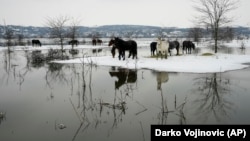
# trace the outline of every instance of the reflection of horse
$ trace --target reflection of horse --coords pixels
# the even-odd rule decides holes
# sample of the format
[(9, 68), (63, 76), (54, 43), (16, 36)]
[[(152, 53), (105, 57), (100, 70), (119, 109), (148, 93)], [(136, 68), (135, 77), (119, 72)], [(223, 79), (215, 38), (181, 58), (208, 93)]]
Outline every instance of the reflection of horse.
[(115, 69), (109, 72), (110, 76), (113, 77), (117, 77), (118, 79), (118, 81), (115, 81), (115, 89), (118, 89), (123, 85), (127, 83), (135, 83), (137, 80), (137, 72), (134, 70), (132, 70), (119, 68), (116, 71)]
[(150, 46), (151, 52), (151, 56), (154, 56), (155, 50), (156, 52), (157, 42), (151, 42)]
[(168, 82), (169, 79), (168, 72), (157, 72), (157, 90), (161, 90), (161, 84), (164, 83)]
[(37, 46), (41, 46), (41, 42), (38, 40), (33, 39), (32, 42), (32, 46), (39, 45)]
[(157, 58), (160, 54), (162, 59), (163, 55), (166, 57), (164, 58), (167, 58), (169, 45), (169, 42), (166, 41), (161, 39), (158, 39), (157, 42)]
[(183, 41), (183, 52), (186, 51), (186, 54), (191, 54), (191, 50), (193, 49), (194, 51), (195, 47), (195, 46), (193, 42), (189, 41)]
[(170, 54), (171, 57), (171, 49), (176, 49), (177, 53), (177, 55), (179, 55), (179, 51), (180, 43), (177, 41), (171, 41), (173, 42), (169, 42), (169, 47), (168, 51)]
[(135, 58), (137, 58), (137, 43), (133, 40), (131, 40), (125, 41), (119, 38), (115, 38), (114, 41), (114, 46), (118, 49), (119, 53), (119, 57), (118, 55), (119, 60), (120, 60), (122, 56), (124, 61), (125, 59), (125, 51), (129, 51), (129, 54), (128, 59), (132, 54), (133, 58), (132, 56), (133, 60)]
[(79, 43), (79, 41), (77, 40), (72, 40), (68, 42), (68, 44), (73, 46), (76, 45), (76, 47)]

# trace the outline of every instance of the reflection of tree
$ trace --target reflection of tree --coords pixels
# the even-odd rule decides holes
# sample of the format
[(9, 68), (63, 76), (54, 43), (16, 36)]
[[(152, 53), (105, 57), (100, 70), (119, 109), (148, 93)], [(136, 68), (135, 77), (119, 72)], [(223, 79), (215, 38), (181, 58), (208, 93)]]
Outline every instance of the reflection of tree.
[(208, 76), (195, 79), (194, 85), (199, 88), (197, 89), (199, 90), (195, 89), (194, 92), (200, 95), (200, 98), (194, 101), (195, 105), (199, 106), (197, 110), (198, 114), (203, 117), (202, 118), (208, 119), (208, 118), (213, 116), (218, 120), (222, 119), (224, 117), (222, 116), (227, 116), (228, 111), (232, 110), (233, 103), (229, 101), (226, 97), (230, 92), (230, 80), (228, 79), (224, 79), (220, 77), (218, 77), (216, 73), (215, 73)]
[(42, 51), (32, 51), (31, 60), (32, 67), (36, 68), (40, 68), (40, 67), (44, 66), (45, 62), (45, 56), (40, 52)]
[(1, 72), (3, 73), (3, 77), (1, 78), (4, 83), (8, 85), (8, 84), (12, 77), (14, 81), (18, 80), (16, 79), (19, 75), (18, 74), (19, 69), (18, 68), (19, 66), (16, 61), (18, 61), (17, 58), (17, 54), (15, 52), (11, 53), (7, 51), (4, 51), (3, 54), (4, 65), (3, 66), (5, 72)]
[(48, 65), (48, 69), (46, 73), (45, 79), (48, 86), (51, 88), (52, 86), (51, 87), (51, 82), (57, 82), (64, 83), (64, 82), (68, 83), (68, 78), (67, 80), (66, 75), (62, 68), (63, 68), (63, 64), (53, 63), (49, 63)]

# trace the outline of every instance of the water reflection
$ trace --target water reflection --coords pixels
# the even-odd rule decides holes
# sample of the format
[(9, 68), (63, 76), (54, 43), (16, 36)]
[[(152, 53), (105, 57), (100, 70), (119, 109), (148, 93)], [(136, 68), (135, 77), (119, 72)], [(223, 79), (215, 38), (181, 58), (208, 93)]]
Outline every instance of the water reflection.
[(161, 87), (162, 83), (167, 83), (169, 79), (168, 72), (158, 72), (156, 73), (157, 85), (157, 90), (161, 90), (162, 88)]
[(199, 119), (203, 119), (205, 121), (209, 120), (211, 118), (215, 118), (215, 120), (219, 121), (223, 119), (228, 118), (228, 113), (232, 110), (234, 105), (233, 102), (228, 99), (228, 95), (229, 97), (231, 95), (230, 90), (231, 85), (230, 80), (229, 78), (224, 78), (219, 74), (213, 73), (215, 74), (207, 74), (206, 76), (198, 78), (195, 79), (195, 84), (194, 82), (195, 89), (192, 91), (197, 94), (198, 94), (198, 97), (194, 102), (195, 105), (198, 106), (196, 113), (199, 118)]
[[(45, 62), (45, 58), (44, 54), (42, 54), (40, 50), (36, 50), (38, 51), (32, 51), (31, 60), (32, 67), (36, 68), (40, 68), (40, 67), (44, 66)], [(29, 62), (30, 59), (27, 55), (27, 59)], [(28, 61), (27, 64), (29, 63)]]
[[(158, 122), (158, 124), (168, 124), (168, 120), (169, 121), (171, 116), (177, 116), (175, 117), (179, 118), (179, 124), (186, 124), (186, 118), (184, 112), (184, 108), (186, 104), (187, 100), (187, 96), (185, 99), (183, 103), (177, 104), (177, 97), (175, 94), (174, 102), (167, 102), (171, 94), (170, 93), (168, 89), (163, 89), (162, 86), (163, 83), (168, 83), (169, 79), (169, 73), (167, 72), (154, 72), (152, 73), (156, 74), (157, 86), (157, 90), (159, 91), (160, 95), (160, 99), (161, 103), (160, 107), (160, 111), (157, 116)], [(174, 104), (174, 106), (171, 105)], [(171, 107), (173, 108), (170, 108)]]
[[(1, 86), (0, 112), (7, 112), (7, 116), (0, 116), (0, 129), (1, 138), (13, 140), (32, 138), (42, 138), (39, 140), (82, 140), (142, 140), (142, 133), (144, 140), (151, 140), (148, 133), (150, 124), (184, 124), (189, 123), (194, 120), (194, 124), (209, 120), (215, 117), (217, 121), (213, 120), (211, 124), (223, 123), (218, 120), (224, 120), (231, 118), (230, 122), (238, 124), (242, 117), (247, 118), (242, 123), (249, 123), (249, 114), (245, 114), (248, 110), (241, 107), (249, 107), (247, 100), (242, 102), (242, 99), (249, 99), (248, 93), (248, 72), (235, 71), (231, 77), (224, 75), (227, 73), (217, 74), (195, 74), (177, 73), (159, 72), (148, 70), (131, 70), (114, 67), (113, 68), (82, 64), (58, 64), (48, 63), (33, 65), (32, 52), (22, 52), (7, 54), (0, 52), (0, 58), (4, 61), (0, 62), (1, 82), (6, 85)], [(239, 76), (239, 80), (245, 79), (244, 83), (238, 84), (245, 89), (244, 94), (238, 95), (236, 100), (230, 97), (232, 92), (242, 90), (232, 88), (235, 78)], [(237, 114), (229, 114), (236, 105), (239, 109)], [(61, 124), (68, 126), (59, 131)], [(19, 84), (22, 90), (16, 90)]]
[(2, 122), (6, 120), (6, 112), (0, 112), (0, 126)]
[(111, 77), (115, 77), (119, 80), (115, 81), (115, 89), (118, 89), (125, 84), (132, 83), (136, 83), (137, 79), (137, 71), (135, 70), (133, 70), (121, 68), (116, 69), (116, 67), (112, 67), (112, 68), (109, 72), (109, 73)]

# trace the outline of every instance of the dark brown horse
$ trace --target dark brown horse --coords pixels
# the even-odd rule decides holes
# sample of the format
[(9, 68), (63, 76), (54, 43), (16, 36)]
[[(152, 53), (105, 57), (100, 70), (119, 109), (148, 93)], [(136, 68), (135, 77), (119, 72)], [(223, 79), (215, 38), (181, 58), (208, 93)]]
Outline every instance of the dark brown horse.
[(171, 41), (173, 42), (169, 42), (169, 46), (168, 50), (170, 54), (171, 57), (171, 51), (172, 49), (176, 49), (177, 53), (177, 55), (179, 55), (179, 51), (180, 43), (177, 41)]
[(77, 40), (72, 40), (67, 43), (70, 45), (72, 45), (72, 48), (75, 44), (77, 46), (79, 43), (79, 41)]
[(98, 45), (102, 45), (103, 41), (101, 39), (97, 39), (97, 43)]
[(37, 45), (41, 47), (41, 45), (42, 45), (40, 41), (38, 40), (33, 39), (32, 42), (32, 46), (37, 46)]
[(157, 46), (157, 42), (151, 42), (150, 47), (151, 52), (151, 56), (154, 56), (155, 54), (155, 53)]
[(97, 41), (94, 37), (92, 40), (92, 45), (95, 46), (96, 46), (97, 42)]
[(191, 51), (192, 49), (195, 50), (195, 44), (193, 42), (189, 41), (183, 41), (183, 48), (182, 46), (183, 50), (183, 54), (185, 50), (186, 52), (186, 54), (191, 54)]

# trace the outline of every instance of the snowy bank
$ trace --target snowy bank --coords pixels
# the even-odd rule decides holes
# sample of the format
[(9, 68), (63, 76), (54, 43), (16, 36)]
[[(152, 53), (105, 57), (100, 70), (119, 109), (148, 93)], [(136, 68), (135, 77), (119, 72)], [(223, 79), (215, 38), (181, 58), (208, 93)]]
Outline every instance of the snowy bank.
[(150, 69), (159, 71), (176, 72), (199, 73), (209, 73), (222, 72), (236, 70), (246, 68), (250, 66), (246, 64), (243, 63), (249, 63), (250, 61), (250, 56), (248, 55), (239, 55), (221, 54), (217, 54), (213, 56), (172, 56), (167, 59), (161, 59), (140, 57), (140, 58), (136, 60), (128, 59), (127, 57), (125, 61), (120, 61), (116, 58), (112, 58), (111, 56), (93, 57), (81, 58), (69, 60), (61, 61), (54, 61), (52, 62), (59, 63), (67, 63), (65, 64), (74, 63), (84, 63), (88, 64), (92, 63), (97, 65), (106, 66), (114, 66), (132, 69)]

